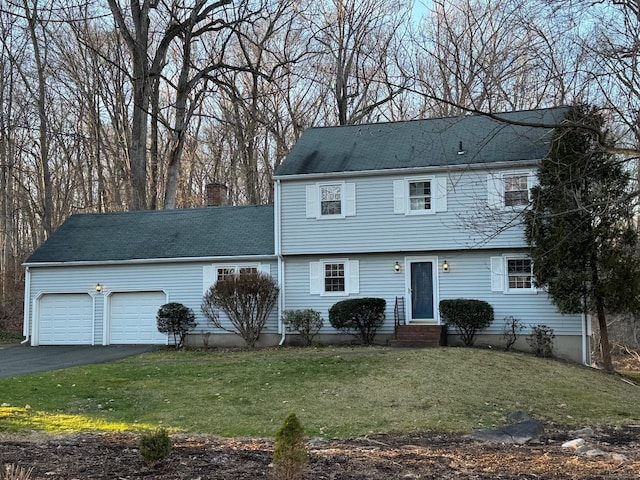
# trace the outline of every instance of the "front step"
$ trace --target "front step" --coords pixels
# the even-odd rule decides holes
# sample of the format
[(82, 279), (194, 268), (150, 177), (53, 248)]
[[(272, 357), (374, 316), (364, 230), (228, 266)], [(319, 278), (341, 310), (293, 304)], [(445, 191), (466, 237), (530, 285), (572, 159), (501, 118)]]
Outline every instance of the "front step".
[(396, 326), (394, 338), (390, 342), (390, 346), (396, 347), (415, 348), (445, 346), (447, 343), (446, 326), (442, 325), (401, 325)]

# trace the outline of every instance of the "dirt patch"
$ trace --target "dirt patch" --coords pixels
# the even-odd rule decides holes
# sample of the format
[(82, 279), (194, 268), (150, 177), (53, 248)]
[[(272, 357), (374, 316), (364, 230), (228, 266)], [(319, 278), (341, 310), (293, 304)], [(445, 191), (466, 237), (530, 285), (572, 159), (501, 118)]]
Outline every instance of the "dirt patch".
[[(572, 437), (562, 430), (547, 433), (537, 445), (489, 445), (465, 439), (461, 436), (429, 433), (372, 436), (348, 440), (309, 440), (310, 464), (304, 478), (341, 480), (354, 479), (541, 479), (640, 479), (640, 425), (618, 428), (599, 428), (589, 442), (607, 455), (597, 457), (585, 457), (561, 447), (562, 443)], [(153, 468), (147, 467), (140, 457), (137, 448), (138, 436), (131, 434), (79, 434), (60, 438), (0, 436), (0, 464), (10, 463), (25, 467), (33, 467), (32, 479), (64, 480), (79, 479), (253, 479), (270, 477), (273, 442), (261, 439), (229, 439), (200, 436), (172, 436), (174, 445), (169, 459)]]

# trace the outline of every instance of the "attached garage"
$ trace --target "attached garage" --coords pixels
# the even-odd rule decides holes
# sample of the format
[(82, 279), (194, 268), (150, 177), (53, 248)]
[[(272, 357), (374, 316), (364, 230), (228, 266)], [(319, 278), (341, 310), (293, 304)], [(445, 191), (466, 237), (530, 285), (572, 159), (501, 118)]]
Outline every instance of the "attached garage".
[(114, 293), (109, 296), (108, 344), (167, 344), (167, 336), (157, 331), (156, 315), (161, 305), (167, 303), (167, 298), (165, 292), (157, 291), (155, 292), (136, 292)]
[(93, 343), (93, 298), (87, 294), (44, 294), (38, 300), (38, 345), (85, 345)]

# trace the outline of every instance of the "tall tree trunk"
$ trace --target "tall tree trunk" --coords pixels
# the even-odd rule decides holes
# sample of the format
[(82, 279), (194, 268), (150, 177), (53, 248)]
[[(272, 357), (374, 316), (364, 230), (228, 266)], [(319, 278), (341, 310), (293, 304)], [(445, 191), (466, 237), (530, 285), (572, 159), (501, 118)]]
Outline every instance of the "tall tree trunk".
[(39, 40), (36, 33), (36, 27), (39, 22), (36, 7), (31, 12), (25, 0), (24, 5), (25, 13), (28, 19), (29, 31), (33, 49), (38, 83), (36, 102), (38, 115), (38, 129), (39, 149), (37, 157), (38, 169), (39, 204), (41, 220), (45, 238), (49, 236), (53, 230), (52, 214), (53, 208), (51, 178), (49, 168), (49, 141), (48, 122), (46, 108), (46, 60), (43, 60)]
[(597, 306), (596, 304), (600, 338), (600, 351), (602, 358), (604, 370), (608, 372), (614, 372), (611, 356), (611, 350), (608, 333), (608, 329), (604, 307), (601, 300), (597, 298)]

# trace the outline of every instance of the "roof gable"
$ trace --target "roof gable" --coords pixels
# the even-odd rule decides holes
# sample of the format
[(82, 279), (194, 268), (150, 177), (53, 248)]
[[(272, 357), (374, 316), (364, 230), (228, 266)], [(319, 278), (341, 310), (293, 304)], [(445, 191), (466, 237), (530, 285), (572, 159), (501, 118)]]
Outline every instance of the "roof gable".
[(42, 263), (123, 261), (129, 260), (247, 256), (266, 256), (274, 254), (274, 238), (273, 205), (255, 206), (227, 206), (203, 208), (94, 214), (76, 214), (69, 217), (50, 238), (46, 241), (26, 260), (25, 264)]
[(369, 171), (404, 168), (415, 168), (518, 161), (539, 160), (547, 154), (550, 148), (553, 129), (514, 124), (509, 122), (551, 125), (558, 124), (567, 112), (567, 107), (505, 113), (496, 115), (507, 121), (501, 121), (482, 115), (471, 115), (458, 117), (346, 126), (309, 128), (305, 131), (276, 172), (276, 178), (290, 175)]

